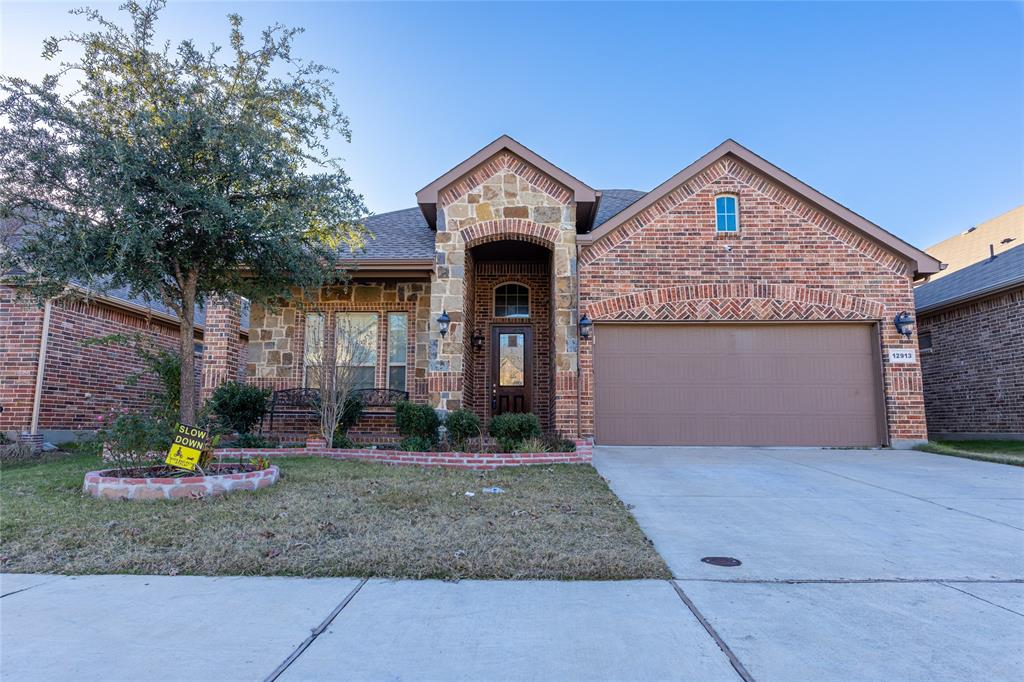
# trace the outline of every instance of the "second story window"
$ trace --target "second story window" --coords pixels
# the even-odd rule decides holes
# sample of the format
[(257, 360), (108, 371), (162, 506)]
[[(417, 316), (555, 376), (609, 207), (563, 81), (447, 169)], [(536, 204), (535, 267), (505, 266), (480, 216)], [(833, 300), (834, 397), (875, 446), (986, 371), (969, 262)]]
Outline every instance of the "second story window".
[(720, 195), (715, 198), (716, 218), (716, 228), (717, 232), (738, 232), (738, 204), (737, 197), (733, 195)]
[(529, 289), (524, 285), (513, 283), (505, 283), (495, 288), (494, 313), (495, 317), (529, 318)]

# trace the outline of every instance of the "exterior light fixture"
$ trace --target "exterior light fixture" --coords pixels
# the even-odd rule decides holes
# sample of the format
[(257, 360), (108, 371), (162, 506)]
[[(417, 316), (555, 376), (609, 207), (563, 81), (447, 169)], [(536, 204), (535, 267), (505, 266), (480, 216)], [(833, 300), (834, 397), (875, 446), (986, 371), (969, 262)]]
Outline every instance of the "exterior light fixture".
[(580, 319), (578, 323), (579, 331), (581, 338), (588, 339), (591, 337), (593, 327), (593, 323), (585, 313)]
[(908, 338), (912, 335), (914, 322), (912, 317), (908, 312), (904, 311), (896, 315), (893, 322), (898, 332)]
[(474, 331), (472, 338), (472, 345), (474, 349), (479, 350), (483, 348), (484, 342), (484, 338), (483, 334), (479, 331)]
[(439, 331), (442, 338), (444, 338), (448, 332), (450, 324), (450, 318), (445, 310), (443, 310), (441, 315), (437, 319), (439, 326)]

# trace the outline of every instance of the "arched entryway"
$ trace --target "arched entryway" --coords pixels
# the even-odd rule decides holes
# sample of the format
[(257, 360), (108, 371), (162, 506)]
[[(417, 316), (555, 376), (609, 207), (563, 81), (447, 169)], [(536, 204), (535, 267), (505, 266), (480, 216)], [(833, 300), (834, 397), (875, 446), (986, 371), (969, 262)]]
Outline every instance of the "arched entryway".
[(464, 403), (485, 421), (502, 412), (532, 412), (538, 416), (545, 431), (554, 430), (553, 417), (554, 337), (552, 307), (552, 251), (539, 244), (519, 239), (503, 239), (479, 244), (467, 249), (464, 297), (465, 343)]

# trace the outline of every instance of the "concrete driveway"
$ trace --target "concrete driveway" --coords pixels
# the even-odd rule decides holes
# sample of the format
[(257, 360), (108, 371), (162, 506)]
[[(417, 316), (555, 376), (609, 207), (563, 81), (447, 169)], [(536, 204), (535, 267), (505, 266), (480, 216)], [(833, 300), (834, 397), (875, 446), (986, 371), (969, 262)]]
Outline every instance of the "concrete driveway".
[[(595, 452), (595, 465), (633, 512), (677, 578), (676, 583), (712, 632), (753, 679), (937, 680), (1024, 679), (1024, 469), (915, 452), (766, 448), (600, 448)], [(709, 556), (731, 556), (743, 562), (739, 567), (717, 567), (700, 561)]]

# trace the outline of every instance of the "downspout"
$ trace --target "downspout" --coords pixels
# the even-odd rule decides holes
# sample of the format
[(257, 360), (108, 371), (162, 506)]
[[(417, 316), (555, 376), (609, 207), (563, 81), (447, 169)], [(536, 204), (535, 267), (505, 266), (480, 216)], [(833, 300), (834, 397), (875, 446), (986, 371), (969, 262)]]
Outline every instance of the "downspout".
[(45, 304), (39, 350), (39, 355), (35, 385), (33, 406), (31, 419), (30, 434), (34, 435), (38, 434), (39, 421), (41, 408), (41, 402), (49, 333), (52, 308), (52, 299), (48, 299)]

